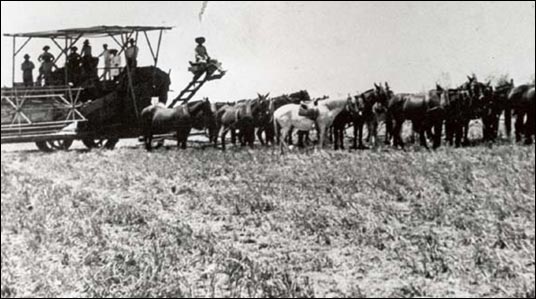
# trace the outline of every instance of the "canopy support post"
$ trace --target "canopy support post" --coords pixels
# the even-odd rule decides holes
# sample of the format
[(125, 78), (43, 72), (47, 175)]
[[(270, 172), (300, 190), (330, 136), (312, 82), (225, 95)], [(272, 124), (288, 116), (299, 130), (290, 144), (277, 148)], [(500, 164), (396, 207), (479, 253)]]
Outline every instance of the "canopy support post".
[(69, 85), (68, 70), (67, 64), (68, 62), (68, 58), (67, 53), (69, 46), (69, 39), (67, 35), (65, 37), (65, 53), (66, 53), (64, 69), (65, 77), (65, 85), (67, 86)]
[(16, 52), (16, 38), (17, 37), (13, 36), (13, 45), (12, 62), (12, 85), (14, 88), (15, 84), (15, 62), (17, 53)]
[(163, 30), (160, 30), (158, 43), (156, 52), (155, 61), (155, 67), (157, 67), (158, 59), (159, 59), (159, 55), (161, 47), (161, 43), (163, 34)]

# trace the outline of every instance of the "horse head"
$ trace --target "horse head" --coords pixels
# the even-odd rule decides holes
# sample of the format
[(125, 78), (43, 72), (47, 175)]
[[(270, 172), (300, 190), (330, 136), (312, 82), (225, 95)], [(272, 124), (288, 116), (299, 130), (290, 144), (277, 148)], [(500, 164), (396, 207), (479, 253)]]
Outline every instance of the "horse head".
[(274, 104), (274, 100), (269, 98), (270, 93), (266, 94), (267, 95), (262, 95), (258, 93), (258, 97), (253, 104), (252, 111), (255, 118), (256, 123), (260, 125), (264, 125), (268, 124), (272, 122), (273, 112), (275, 111)]
[(357, 97), (352, 97), (349, 93), (347, 100), (347, 106), (346, 108), (349, 113), (353, 116), (361, 116), (362, 114), (361, 110), (359, 108)]
[(318, 118), (319, 114), (318, 103), (318, 99), (314, 101), (305, 102), (307, 101), (302, 101), (299, 108), (298, 115), (304, 117), (308, 118), (312, 120), (316, 120)]

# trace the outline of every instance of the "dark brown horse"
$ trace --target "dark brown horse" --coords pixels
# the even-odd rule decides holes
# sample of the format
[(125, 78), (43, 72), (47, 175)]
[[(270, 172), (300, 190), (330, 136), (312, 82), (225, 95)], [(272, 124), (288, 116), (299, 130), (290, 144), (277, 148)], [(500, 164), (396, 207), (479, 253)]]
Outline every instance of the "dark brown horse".
[[(470, 102), (471, 103), (469, 94), (466, 90), (454, 89), (448, 89), (441, 92), (441, 97), (443, 104), (444, 102), (446, 136), (446, 140), (451, 146), (456, 145), (456, 147), (460, 147), (462, 145), (462, 141), (465, 135), (464, 129), (466, 128), (466, 120), (469, 116), (467, 115), (471, 108)], [(442, 88), (438, 86), (438, 90)]]
[(334, 135), (334, 145), (335, 149), (339, 148), (344, 149), (344, 134), (347, 124), (352, 124), (354, 132), (353, 145), (352, 149), (367, 149), (363, 142), (363, 130), (365, 125), (367, 125), (369, 132), (368, 140), (374, 139), (375, 144), (377, 139), (377, 130), (379, 118), (379, 113), (386, 113), (389, 100), (392, 96), (387, 83), (383, 86), (381, 84), (374, 84), (374, 88), (354, 97), (356, 106), (349, 105), (346, 110), (340, 113), (335, 120), (333, 125)]
[[(357, 150), (357, 138), (356, 129), (361, 125), (363, 117), (364, 108), (363, 101), (360, 95), (353, 97), (349, 95), (348, 98), (348, 103), (344, 110), (340, 112), (334, 120), (332, 127), (333, 131), (334, 147), (335, 150), (341, 149), (344, 150), (344, 133), (348, 124), (353, 124), (354, 130), (354, 144), (353, 148)], [(360, 148), (364, 148), (364, 145), (362, 143), (362, 130), (359, 138)]]
[(511, 109), (508, 109), (509, 105), (508, 95), (514, 87), (513, 80), (509, 81), (501, 81), (493, 90), (490, 85), (484, 86), (484, 98), (487, 99), (485, 103), (482, 115), (483, 125), (484, 140), (493, 142), (499, 137), (499, 129), (500, 117), (504, 112), (505, 118), (505, 128), (508, 138), (511, 136)]
[(187, 144), (187, 140), (194, 123), (195, 119), (202, 118), (203, 116), (212, 114), (210, 102), (206, 99), (201, 101), (187, 103), (173, 108), (167, 108), (161, 103), (146, 107), (141, 113), (142, 124), (143, 128), (145, 146), (148, 151), (152, 150), (152, 140), (154, 134), (164, 134), (175, 131), (178, 144), (178, 148), (186, 149)]
[[(207, 124), (208, 128), (208, 131), (209, 141), (214, 144), (215, 147), (217, 147), (218, 140), (220, 129), (221, 124), (219, 123), (217, 115), (219, 110), (226, 106), (234, 106), (235, 104), (236, 103), (226, 102), (213, 102), (215, 103), (211, 103), (211, 114), (212, 116), (210, 120), (209, 124)], [(232, 139), (236, 138), (234, 134), (233, 134)], [(235, 133), (233, 130), (232, 133)]]
[(410, 120), (413, 124), (413, 128), (420, 136), (420, 142), (423, 147), (428, 148), (426, 137), (426, 132), (433, 132), (433, 145), (434, 149), (439, 148), (441, 144), (442, 129), (444, 116), (444, 106), (441, 100), (441, 94), (444, 90), (436, 89), (430, 91), (426, 94), (398, 94), (389, 100), (388, 109), (388, 118), (394, 122), (394, 127), (392, 131), (394, 142), (394, 146), (400, 146), (404, 149), (404, 143), (401, 136), (403, 124), (406, 120)]
[(253, 100), (245, 100), (237, 102), (234, 106), (227, 105), (223, 107), (218, 111), (216, 116), (221, 133), (222, 150), (225, 150), (225, 140), (227, 132), (234, 130), (238, 130), (238, 137), (243, 146), (248, 145), (252, 148), (254, 146), (255, 132), (255, 116), (259, 111), (261, 99), (257, 99)]
[(346, 109), (341, 112), (335, 119), (333, 124), (334, 136), (334, 147), (336, 151), (339, 147), (344, 150), (344, 134), (347, 124), (353, 124), (354, 133), (353, 144), (353, 149), (364, 149), (368, 148), (363, 143), (363, 129), (365, 124), (371, 124), (374, 118), (374, 105), (382, 103), (386, 103), (386, 94), (384, 88), (380, 85), (375, 84), (375, 88), (367, 91), (354, 97), (354, 100), (351, 105), (347, 105)]
[(468, 101), (464, 105), (461, 122), (463, 122), (463, 145), (469, 145), (470, 141), (468, 135), (471, 120), (482, 119), (483, 121), (483, 135), (485, 140), (491, 139), (490, 128), (495, 122), (493, 115), (492, 117), (493, 105), (493, 89), (490, 82), (486, 83), (478, 82), (476, 75), (467, 76), (468, 81), (460, 86), (457, 90), (464, 91), (468, 94), (463, 100)]
[(525, 144), (532, 144), (533, 140), (532, 136), (534, 135), (535, 128), (535, 110), (534, 85), (521, 85), (512, 89), (508, 97), (510, 107), (506, 108), (513, 110), (513, 113), (516, 117), (515, 130), (516, 142), (521, 142), (523, 134), (525, 136)]

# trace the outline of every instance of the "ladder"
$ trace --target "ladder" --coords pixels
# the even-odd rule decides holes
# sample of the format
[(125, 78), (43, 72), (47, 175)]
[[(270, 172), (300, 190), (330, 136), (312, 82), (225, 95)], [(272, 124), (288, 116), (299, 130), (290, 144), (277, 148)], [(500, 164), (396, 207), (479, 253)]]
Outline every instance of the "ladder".
[(193, 79), (168, 106), (168, 108), (172, 108), (179, 102), (185, 103), (189, 101), (206, 82), (219, 79), (224, 75), (209, 75), (214, 73), (214, 70), (210, 70), (207, 68), (202, 71), (194, 75)]

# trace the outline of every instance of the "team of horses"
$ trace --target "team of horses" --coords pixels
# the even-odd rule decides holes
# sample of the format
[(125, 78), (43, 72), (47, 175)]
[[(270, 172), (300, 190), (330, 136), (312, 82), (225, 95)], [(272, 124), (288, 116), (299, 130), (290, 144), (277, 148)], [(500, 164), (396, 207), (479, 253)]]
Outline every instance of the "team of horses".
[[(383, 84), (374, 84), (373, 88), (357, 95), (341, 99), (331, 99), (327, 97), (311, 99), (306, 90), (276, 97), (258, 94), (255, 99), (224, 103), (220, 102), (211, 103), (208, 99), (185, 103), (174, 108), (166, 108), (162, 102), (146, 107), (141, 114), (146, 149), (151, 151), (154, 135), (175, 132), (179, 148), (186, 148), (186, 142), (193, 128), (206, 131), (210, 141), (216, 148), (220, 139), (221, 148), (225, 151), (227, 134), (231, 133), (231, 142), (253, 147), (256, 137), (262, 145), (278, 145), (283, 153), (292, 143), (293, 131), (298, 131), (298, 147), (310, 142), (309, 132), (316, 131), (319, 149), (324, 146), (329, 135), (336, 149), (344, 149), (344, 135), (349, 125), (353, 126), (353, 149), (366, 149), (365, 143), (378, 146), (378, 128), (381, 123), (385, 123), (385, 143), (404, 149), (405, 143), (402, 137), (403, 124), (409, 121), (422, 146), (428, 149), (430, 140), (434, 149), (439, 148), (444, 140), (452, 146), (458, 147), (469, 145), (469, 125), (472, 120), (481, 119), (484, 141), (493, 142), (498, 138), (500, 120), (503, 115), (507, 138), (512, 134), (512, 119), (515, 115), (515, 139), (532, 145), (535, 128), (535, 104), (533, 84), (514, 86), (514, 81), (502, 82), (496, 86), (481, 82), (473, 75), (464, 83), (456, 88), (444, 88), (439, 85), (434, 89), (422, 94), (394, 93), (387, 82)], [(365, 125), (368, 130), (367, 138), (363, 134)]]

